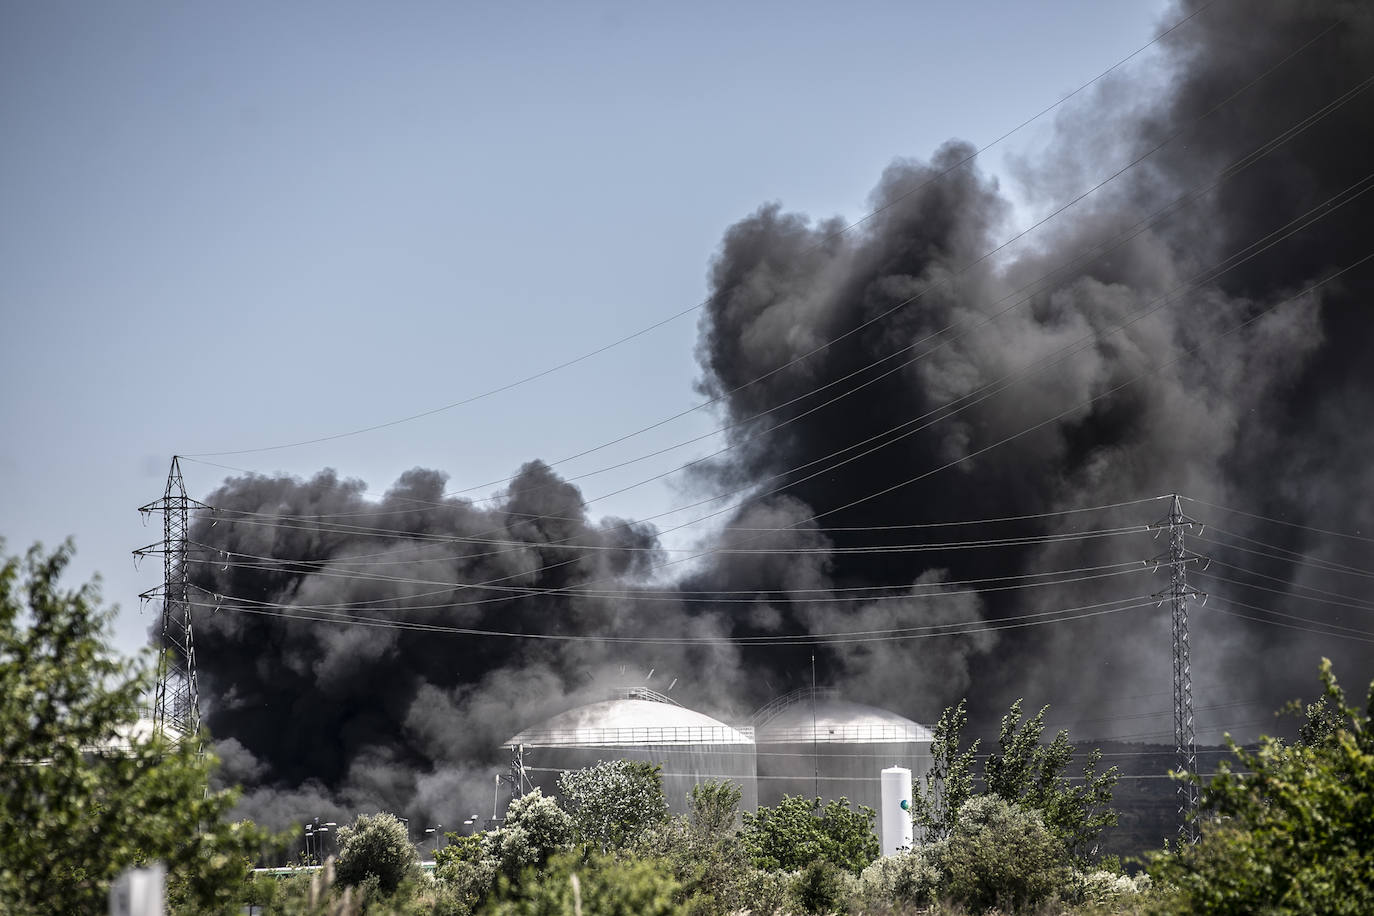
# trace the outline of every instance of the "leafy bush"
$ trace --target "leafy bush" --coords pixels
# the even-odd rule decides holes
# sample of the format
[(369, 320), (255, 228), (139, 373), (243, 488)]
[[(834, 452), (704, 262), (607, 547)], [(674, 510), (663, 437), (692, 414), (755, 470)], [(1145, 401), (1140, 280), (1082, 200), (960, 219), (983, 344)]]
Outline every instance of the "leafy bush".
[(741, 787), (729, 781), (706, 781), (693, 786), (688, 799), (688, 820), (693, 836), (700, 841), (710, 842), (734, 832), (740, 817), (739, 807), (742, 795)]
[(767, 871), (749, 868), (743, 872), (737, 891), (738, 909), (754, 916), (773, 916), (783, 912), (789, 901), (789, 877), (786, 873), (777, 871)]
[(868, 907), (876, 909), (892, 905), (931, 906), (938, 899), (942, 875), (934, 863), (927, 847), (919, 847), (913, 851), (880, 858), (864, 870), (860, 877), (859, 894)]
[(342, 886), (360, 885), (370, 876), (375, 876), (381, 891), (386, 894), (392, 894), (406, 877), (416, 870), (418, 856), (415, 846), (411, 843), (406, 826), (392, 814), (380, 813), (376, 815), (360, 815), (353, 825), (339, 828), (339, 852), (337, 864), (337, 879)]
[[(495, 887), (499, 868), (498, 860), (479, 847), (476, 854), (469, 857), (451, 855), (438, 860), (434, 877), (447, 891), (446, 902), (456, 914), (473, 913), (487, 898)], [(446, 850), (438, 850), (441, 855)]]
[(541, 790), (537, 788), (530, 793), (512, 802), (509, 806), (502, 828), (486, 835), (494, 841), (488, 848), (488, 853), (496, 858), (503, 873), (512, 877), (524, 868), (541, 866), (555, 853), (566, 848), (573, 839), (572, 819), (552, 798), (543, 796)]
[(567, 848), (572, 840), (571, 818), (555, 802), (537, 789), (511, 802), (502, 828), (465, 837), (450, 835), (451, 843), (436, 852), (436, 879), (447, 888), (446, 904), (459, 913), (470, 912), (479, 906), (495, 887), (498, 874), (510, 879), (517, 878), (525, 869), (542, 867), (554, 854)]
[(676, 901), (679, 889), (666, 864), (658, 860), (631, 857), (619, 859), (594, 853), (585, 860), (573, 853), (562, 853), (550, 860), (544, 869), (524, 871), (517, 882), (502, 879), (498, 893), (482, 912), (491, 916), (560, 916), (577, 912), (598, 916), (677, 916), (682, 911)]
[(735, 824), (739, 817), (738, 806), (741, 793), (739, 787), (729, 782), (705, 782), (694, 787), (689, 797), (689, 812), (643, 834), (636, 850), (646, 857), (663, 859), (671, 868), (675, 879), (680, 884), (684, 910), (692, 916), (723, 916), (746, 908), (743, 898), (744, 882), (752, 872)]
[(789, 889), (789, 896), (794, 905), (807, 913), (826, 914), (842, 911), (855, 892), (856, 882), (852, 874), (826, 860), (813, 860), (792, 879)]
[(1176, 913), (1235, 914), (1263, 912), (1267, 914), (1366, 914), (1374, 912), (1374, 702), (1374, 682), (1370, 686), (1363, 712), (1349, 705), (1325, 658), (1321, 670), (1326, 702), (1310, 708), (1302, 743), (1292, 746), (1267, 736), (1253, 753), (1229, 743), (1242, 774), (1222, 763), (1222, 773), (1203, 790), (1203, 809), (1214, 811), (1221, 820), (1205, 823), (1199, 843), (1157, 856), (1150, 867), (1152, 876), (1174, 888), (1171, 905)]
[(614, 760), (599, 763), (592, 767), (563, 773), (559, 779), (559, 788), (564, 807), (570, 816), (575, 840), (603, 853), (633, 845), (645, 832), (667, 821), (668, 813), (663, 793), (660, 767), (642, 761)]
[(820, 798), (810, 800), (800, 796), (784, 796), (783, 801), (773, 808), (760, 807), (756, 813), (744, 813), (742, 839), (756, 867), (769, 870), (794, 870), (803, 868), (817, 860), (824, 860), (856, 874), (878, 857), (879, 843), (873, 832), (874, 811), (862, 805), (858, 811), (852, 810), (847, 799), (833, 800), (822, 807)]
[(1143, 872), (1134, 878), (1123, 873), (1104, 870), (1092, 870), (1076, 873), (1071, 880), (1071, 894), (1077, 902), (1096, 907), (1109, 907), (1117, 905), (1150, 889), (1151, 881), (1149, 875)]
[(1054, 836), (1037, 813), (1013, 806), (998, 796), (977, 796), (959, 808), (956, 826), (950, 836), (927, 851), (941, 875), (941, 895), (977, 913), (999, 908), (1014, 912), (1036, 906), (1069, 889), (1072, 875), (1062, 843)]

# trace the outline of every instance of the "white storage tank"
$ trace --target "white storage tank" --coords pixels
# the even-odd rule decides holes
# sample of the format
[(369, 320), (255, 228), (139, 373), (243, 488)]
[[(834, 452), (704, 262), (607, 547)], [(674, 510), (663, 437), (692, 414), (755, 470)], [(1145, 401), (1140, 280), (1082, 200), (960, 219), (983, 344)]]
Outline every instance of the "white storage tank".
[(774, 806), (786, 795), (832, 799), (847, 798), (853, 806), (867, 805), (879, 815), (875, 828), (881, 823), (881, 770), (896, 766), (910, 770), (913, 779), (922, 780), (932, 764), (930, 749), (933, 735), (930, 729), (891, 711), (844, 700), (835, 689), (806, 687), (779, 698), (759, 710), (753, 718), (757, 755), (759, 805)]
[(914, 827), (911, 810), (912, 800), (912, 772), (904, 767), (890, 767), (882, 770), (880, 776), (880, 806), (877, 819), (879, 828), (881, 855), (892, 856), (912, 849), (914, 842)]
[(672, 813), (685, 813), (691, 788), (703, 780), (730, 780), (741, 788), (741, 810), (752, 811), (758, 806), (755, 749), (751, 727), (735, 728), (697, 711), (686, 708), (659, 693), (639, 687), (621, 690), (615, 698), (570, 709), (514, 735), (502, 746), (519, 751), (529, 785), (541, 787), (545, 794), (557, 794), (557, 777), (563, 771), (584, 768), (602, 761), (620, 759), (641, 760), (661, 765), (665, 798)]

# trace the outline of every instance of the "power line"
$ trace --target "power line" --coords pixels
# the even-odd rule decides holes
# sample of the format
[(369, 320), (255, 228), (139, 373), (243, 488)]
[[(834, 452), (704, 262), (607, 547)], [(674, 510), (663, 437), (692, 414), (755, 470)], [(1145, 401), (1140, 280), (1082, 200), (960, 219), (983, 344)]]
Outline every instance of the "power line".
[(1311, 526), (1244, 511), (1191, 497), (1183, 497), (1189, 501), (1214, 509), (1232, 514), (1320, 534), (1344, 538), (1374, 544), (1374, 537), (1370, 537)]
[[(1136, 563), (1129, 563), (1117, 571), (1042, 581), (1002, 585), (981, 585), (977, 588), (957, 589), (934, 581), (927, 590), (918, 590), (914, 585), (865, 587), (829, 590), (813, 589), (810, 596), (799, 596), (778, 589), (720, 590), (708, 596), (693, 591), (686, 593), (664, 589), (585, 590), (577, 587), (495, 586), (485, 587), (523, 597), (563, 597), (625, 601), (657, 601), (678, 604), (799, 604), (825, 605), (850, 603), (873, 604), (888, 601), (921, 601), (937, 598), (954, 598), (993, 592), (1055, 586), (1147, 573), (1147, 569)], [(397, 610), (411, 611), (432, 609), (455, 610), (466, 606), (463, 602), (446, 602), (424, 605), (405, 603), (412, 599), (452, 593), (468, 588), (480, 589), (484, 587), (416, 578), (355, 575), (319, 571), (308, 574), (349, 580), (414, 585), (442, 585), (436, 591), (364, 602), (368, 606), (382, 601), (403, 603)], [(280, 567), (189, 558), (188, 562), (237, 569), (280, 571)], [(313, 610), (348, 609), (356, 607), (354, 602), (327, 605), (299, 605)], [(875, 588), (906, 588), (902, 592), (891, 594), (869, 593)], [(836, 596), (834, 591), (859, 593)]]
[[(938, 346), (915, 355), (906, 362), (860, 384), (824, 402), (779, 423), (767, 431), (730, 444), (705, 457), (697, 459), (598, 498), (619, 494), (628, 489), (661, 479), (712, 458), (763, 435), (769, 434), (816, 411), (832, 404), (904, 368), (959, 339), (962, 334), (951, 337), (943, 337), (947, 332), (956, 328), (958, 324), (951, 324), (943, 329), (933, 332), (905, 347), (836, 379), (794, 397), (787, 401), (721, 427), (713, 431), (640, 456), (589, 472), (567, 478), (567, 480), (581, 480), (642, 461), (747, 424), (761, 417), (811, 396), (850, 379), (901, 355), (932, 339), (943, 338)], [(1344, 104), (1356, 95), (1368, 88), (1374, 80), (1371, 76), (1294, 124), (1254, 150), (1220, 171), (1217, 178), (1207, 185), (1186, 193), (1127, 230), (1113, 243), (1087, 262), (1091, 263), (1130, 239), (1137, 236), (1153, 225), (1164, 215), (1181, 203), (1195, 200), (1287, 141)], [(949, 282), (947, 278), (941, 278), (914, 295), (898, 303), (886, 312), (871, 319), (841, 336), (758, 378), (743, 384), (718, 397), (701, 403), (679, 413), (606, 442), (550, 463), (551, 467), (582, 457), (664, 425), (717, 402), (723, 398), (746, 388), (860, 330), (918, 299), (931, 289)], [(994, 304), (1003, 302), (1065, 270), (1073, 267), (1080, 262), (1084, 256), (1080, 256), (1065, 263), (1008, 294)], [(970, 331), (986, 325), (1032, 299), (1035, 293), (1015, 302), (1007, 308), (964, 330)], [(449, 496), (459, 495), (470, 491), (513, 481), (517, 477), (508, 477), (472, 486), (445, 494)], [(961, 275), (970, 268), (1005, 246), (1008, 242), (998, 248), (986, 253), (980, 258), (956, 272), (955, 276)], [(212, 462), (202, 462), (210, 465), (249, 474), (254, 473), (245, 469), (216, 464)], [(423, 511), (423, 508), (385, 510), (391, 514), (413, 511)], [(406, 500), (426, 505), (444, 505), (422, 500)], [(545, 487), (534, 487), (519, 492), (524, 493), (537, 491)], [(1029, 232), (1046, 221), (1042, 220), (1022, 233)], [(501, 497), (485, 497), (473, 501), (482, 502)], [(359, 513), (336, 513), (331, 515), (336, 517)], [(1210, 110), (1198, 120), (1210, 115)]]
[(1277, 617), (1303, 621), (1307, 626), (1247, 615), (1222, 607), (1215, 608), (1219, 613), (1272, 626), (1319, 635), (1374, 644), (1374, 633), (1312, 620), (1295, 615), (1288, 614), (1230, 599), (1225, 599), (1225, 603)]
[(1199, 540), (1224, 548), (1296, 565), (1305, 565), (1325, 571), (1339, 573), (1364, 578), (1374, 578), (1374, 572), (1324, 560), (1229, 532), (1213, 527), (1213, 530), (1220, 531), (1229, 537), (1268, 548), (1279, 553), (1270, 553), (1207, 537), (1203, 535), (1197, 535)]
[[(1030, 374), (1029, 369), (986, 385), (955, 401), (963, 400), (975, 394), (982, 394), (976, 400), (962, 405), (924, 424), (908, 429), (879, 444), (845, 458), (801, 478), (775, 487), (762, 493), (756, 491), (757, 483), (721, 494), (644, 519), (640, 523), (690, 508), (696, 508), (742, 492), (752, 491), (752, 498), (756, 499), (798, 485), (824, 473), (828, 473), (853, 461), (893, 444), (918, 432), (938, 421), (977, 404), (1010, 387), (1010, 380), (1019, 375)], [(1371, 189), (1374, 173), (1370, 173), (1344, 190), (1257, 241), (1250, 244), (1222, 262), (1235, 261), (1223, 269), (1218, 269), (1211, 279), (1252, 259), (1276, 244), (1328, 215)], [(1180, 356), (1135, 377), (1100, 395), (1009, 438), (976, 453), (954, 461), (923, 476), (945, 469), (1044, 426), (1059, 419), (1081, 406), (1087, 406), (1128, 386), (1167, 366), (1182, 361)], [(950, 406), (944, 405), (921, 416), (900, 424), (860, 442), (837, 450), (825, 456), (791, 469), (767, 477), (761, 483), (778, 480), (796, 472), (826, 461), (879, 439), (920, 421)], [(1247, 326), (1280, 305), (1286, 304), (1314, 290), (1364, 262), (1371, 256), (1367, 256), (1311, 286), (1297, 297), (1290, 297), (1261, 310), (1250, 319), (1213, 338), (1214, 341)], [(1177, 291), (1191, 285), (1195, 281), (1188, 281), (1154, 300), (1152, 307), (1141, 312), (1107, 332), (1108, 336), (1121, 331), (1167, 303)], [(1099, 342), (1102, 335), (1091, 333), (1057, 351), (1062, 354), (1059, 358), (1047, 363), (1043, 360), (1034, 369), (1038, 371), (1058, 363), (1080, 351), (1073, 348)], [(918, 477), (911, 480), (830, 511), (817, 514), (793, 524), (794, 529), (799, 526), (848, 508), (922, 478)], [(670, 533), (737, 509), (745, 504), (741, 502), (711, 512), (685, 523), (666, 529), (663, 533)], [(706, 551), (681, 559), (659, 564), (653, 568), (671, 565), (710, 554), (713, 551)], [(555, 569), (576, 561), (575, 559), (546, 565), (538, 571)], [(513, 577), (509, 576), (495, 581), (506, 581)], [(1185, 352), (1184, 356), (1193, 355), (1193, 352)], [(485, 533), (499, 533), (500, 529)], [(1205, 270), (1199, 277), (1209, 273)], [(632, 523), (628, 523), (621, 528), (628, 527)], [(1242, 254), (1246, 256), (1236, 261)], [(523, 546), (515, 549), (527, 549)], [(336, 526), (343, 528), (351, 526)]]
[[(1116, 394), (1134, 384), (1199, 352), (1201, 346), (1184, 350), (1180, 355), (1160, 363), (1112, 387), (1020, 431), (937, 467), (844, 504), (797, 521), (791, 527), (796, 528), (864, 503), (978, 457)], [(1279, 307), (1306, 297), (1316, 290), (1374, 258), (1371, 252), (1300, 291), (1256, 311), (1247, 319), (1214, 336), (1210, 344), (1253, 324)], [(713, 554), (714, 550), (709, 549), (684, 557), (655, 564), (649, 570), (661, 569)], [(512, 575), (464, 586), (468, 588), (492, 586), (516, 577)], [(546, 565), (532, 572), (540, 572), (565, 566), (577, 560), (571, 560)], [(492, 598), (465, 602), (463, 606), (510, 600), (506, 598)], [(611, 580), (604, 577), (582, 584), (591, 585)], [(852, 456), (839, 464), (847, 463), (859, 456)], [(721, 509), (711, 515), (718, 515), (730, 509)], [(524, 571), (521, 576), (528, 575), (532, 571)]]
[(1243, 588), (1277, 594), (1297, 600), (1314, 602), (1356, 610), (1374, 611), (1374, 604), (1357, 604), (1346, 601), (1338, 601), (1310, 596), (1294, 594), (1290, 591), (1254, 584), (1204, 571), (1199, 573), (1215, 581), (1236, 585)]
[[(350, 437), (416, 420), (481, 400), (537, 380), (606, 352), (701, 309), (711, 301), (709, 298), (589, 352), (508, 383), (434, 409), (343, 433), (265, 447), (189, 454), (183, 457), (198, 458), (275, 451)], [(812, 245), (803, 254), (813, 251), (866, 222), (875, 216), (969, 163), (983, 153), (1004, 141), (1104, 78), (1209, 8), (1215, 0), (1209, 1), (1155, 36), (1151, 40), (1057, 101), (1043, 109), (971, 154), (849, 225)]]
[[(1345, 602), (1362, 602), (1366, 600), (1336, 592), (1262, 573), (1255, 570), (1226, 562), (1213, 557), (1209, 558), (1211, 563), (1253, 577), (1284, 584), (1291, 589), (1297, 589), (1303, 591), (1309, 591), (1332, 598), (1341, 599)], [(1296, 598), (1305, 598), (1309, 596), (1297, 595), (1292, 596)], [(1281, 592), (1277, 590), (1272, 590), (1279, 593), (1291, 594), (1291, 592)], [(1357, 604), (1353, 607), (1363, 607), (1363, 604)], [(1336, 605), (1342, 602), (1328, 602)]]
[[(761, 599), (774, 603), (833, 603), (825, 596), (859, 594), (853, 601), (919, 599), (1057, 585), (1146, 571), (1138, 562), (1130, 562), (1047, 573), (1034, 573), (967, 580), (956, 580), (937, 583), (822, 588), (788, 589), (785, 597), (778, 597), (776, 590), (693, 590), (685, 597), (676, 589), (655, 589), (646, 587), (632, 590), (616, 591), (607, 590), (568, 592), (530, 587), (529, 592), (536, 594), (554, 593), (571, 597), (602, 598), (641, 598), (646, 595), (670, 596), (687, 603), (730, 603), (730, 599), (694, 596), (746, 596), (749, 604)], [(452, 594), (456, 589), (447, 584), (442, 588), (400, 596), (326, 604), (293, 605), (308, 610), (352, 610), (367, 609), (386, 610), (375, 606), (387, 603), (405, 603), (389, 610), (406, 611), (441, 609), (450, 610), (455, 606), (448, 602), (419, 605), (410, 602), (421, 598)], [(1090, 572), (1099, 570), (1118, 570), (1113, 572), (1041, 582), (1024, 582), (1018, 585), (987, 585), (1078, 572)], [(893, 596), (877, 594), (879, 589), (903, 589), (903, 593)], [(959, 586), (977, 586), (959, 592)], [(794, 597), (802, 594), (817, 596), (810, 598)]]
[(333, 613), (327, 615), (290, 613), (294, 605), (234, 598), (238, 604), (192, 602), (196, 606), (215, 611), (229, 611), (317, 623), (419, 631), (440, 634), (566, 642), (599, 642), (660, 645), (723, 644), (766, 647), (898, 641), (974, 634), (1066, 622), (1153, 606), (1155, 602), (1129, 598), (1078, 607), (971, 623), (966, 622), (847, 633), (741, 637), (723, 636), (697, 637), (642, 637), (607, 634), (557, 634), (494, 630)]

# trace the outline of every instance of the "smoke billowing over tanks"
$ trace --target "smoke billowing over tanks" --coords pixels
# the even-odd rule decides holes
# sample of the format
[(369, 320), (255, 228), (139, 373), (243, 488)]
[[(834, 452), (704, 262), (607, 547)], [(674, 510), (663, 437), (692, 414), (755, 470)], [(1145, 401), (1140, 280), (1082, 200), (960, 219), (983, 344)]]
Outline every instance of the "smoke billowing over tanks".
[[(870, 201), (877, 214), (853, 231), (769, 204), (728, 228), (713, 262), (699, 337), (700, 391), (719, 398), (732, 449), (695, 470), (693, 484), (709, 492), (749, 488), (704, 560), (667, 589), (653, 577), (663, 558), (653, 525), (590, 515), (578, 488), (532, 460), (494, 501), (446, 497), (442, 471), (412, 469), (377, 501), (330, 470), (309, 479), (233, 476), (204, 500), (222, 511), (195, 521), (191, 540), (207, 546), (193, 580), (225, 605), (196, 611), (205, 715), (231, 779), (247, 785), (243, 812), (278, 825), (306, 810), (385, 809), (443, 821), (484, 808), (501, 746), (520, 726), (605, 697), (623, 665), (696, 673), (674, 695), (728, 723), (805, 682), (806, 657), (847, 697), (923, 723), (965, 695), (975, 718), (998, 716), (1015, 697), (1048, 704), (1083, 737), (1122, 735), (1111, 719), (1168, 710), (1168, 614), (1107, 605), (1163, 587), (1139, 561), (1160, 550), (1143, 530), (1165, 507), (1136, 500), (1181, 491), (1211, 525), (1194, 546), (1211, 556), (1208, 612), (1195, 615), (1191, 645), (1201, 708), (1250, 702), (1245, 721), (1312, 689), (1316, 659), (1325, 653), (1353, 680), (1371, 676), (1366, 644), (1309, 630), (1366, 622), (1350, 609), (1303, 600), (1322, 593), (1371, 602), (1369, 583), (1343, 570), (1369, 567), (1367, 542), (1321, 532), (1374, 532), (1374, 425), (1368, 422), (1374, 379), (1374, 262), (1361, 263), (1374, 236), (1374, 205), (1362, 195), (1374, 144), (1374, 92), (1359, 89), (1374, 54), (1374, 9), (1362, 2), (1212, 4), (1163, 40), (1168, 86), (1157, 98), (1132, 97), (1129, 75), (1102, 81), (1091, 104), (1065, 107), (1050, 156), (1022, 163), (1016, 179), (1035, 210), (1048, 214), (1137, 158), (1141, 162), (1015, 244), (986, 257), (1025, 225), (1000, 187), (955, 140), (926, 160), (898, 159), (881, 176)], [(767, 637), (898, 631), (900, 638), (764, 643)], [(404, 629), (305, 619), (342, 613), (387, 618)], [(497, 638), (426, 631), (433, 624), (517, 635)], [(1029, 624), (1071, 608), (1097, 609), (1050, 627)], [(923, 526), (979, 517), (1010, 520), (971, 528)], [(1199, 709), (1202, 733), (1233, 720)], [(1038, 573), (1088, 571), (1039, 588)], [(1228, 505), (1299, 528), (1208, 507)], [(1171, 22), (1203, 5), (1190, 0), (1168, 14)], [(1068, 510), (1121, 504), (1086, 516)]]

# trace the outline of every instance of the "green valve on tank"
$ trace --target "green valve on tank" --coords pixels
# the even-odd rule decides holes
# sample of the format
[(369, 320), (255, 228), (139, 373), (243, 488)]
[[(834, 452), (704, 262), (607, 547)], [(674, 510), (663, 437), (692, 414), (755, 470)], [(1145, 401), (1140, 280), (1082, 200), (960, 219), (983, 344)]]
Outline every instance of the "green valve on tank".
[(900, 807), (904, 810), (909, 810), (910, 804), (908, 800), (904, 799), (900, 802)]

